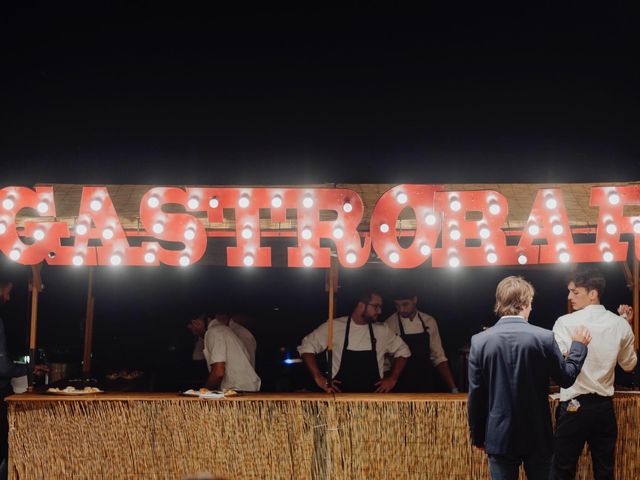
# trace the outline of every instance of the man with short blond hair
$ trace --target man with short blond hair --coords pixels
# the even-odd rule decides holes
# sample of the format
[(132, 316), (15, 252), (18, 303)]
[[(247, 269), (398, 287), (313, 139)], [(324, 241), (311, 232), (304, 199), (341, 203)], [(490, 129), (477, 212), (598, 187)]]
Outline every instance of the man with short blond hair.
[(510, 276), (502, 280), (497, 286), (494, 312), (501, 317), (496, 325), (472, 337), (469, 364), (468, 418), (473, 446), (484, 450), (488, 456), (490, 473), (493, 479), (518, 479), (519, 467), (523, 462), (528, 479), (548, 479), (550, 468), (553, 436), (548, 399), (548, 388), (550, 375), (559, 385), (567, 387), (574, 383), (586, 356), (590, 335), (587, 329), (577, 327), (572, 336), (573, 341), (566, 360), (562, 356), (552, 332), (529, 324), (528, 318), (531, 311), (534, 292), (533, 286), (521, 277)]

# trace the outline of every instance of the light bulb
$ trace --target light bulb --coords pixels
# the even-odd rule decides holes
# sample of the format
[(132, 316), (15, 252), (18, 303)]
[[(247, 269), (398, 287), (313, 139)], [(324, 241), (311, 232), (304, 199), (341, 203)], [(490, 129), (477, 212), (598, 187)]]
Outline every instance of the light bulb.
[(154, 252), (150, 251), (149, 251), (145, 253), (144, 257), (144, 261), (149, 264), (154, 263), (156, 259), (156, 255)]
[(528, 260), (526, 255), (521, 253), (518, 257), (518, 263), (521, 265), (527, 264)]
[(565, 263), (569, 262), (570, 258), (570, 254), (565, 250), (562, 250), (559, 254), (559, 258), (560, 262)]
[(40, 228), (38, 228), (34, 231), (33, 236), (34, 239), (39, 241), (44, 239), (45, 237), (45, 233), (44, 229)]
[(6, 233), (7, 229), (7, 224), (3, 221), (1, 222), (0, 223), (0, 235), (2, 235)]
[(247, 195), (243, 195), (239, 198), (238, 205), (242, 208), (246, 208), (249, 206), (250, 202), (249, 198)]
[(215, 197), (214, 197), (210, 199), (209, 203), (209, 207), (214, 209), (218, 207), (219, 205), (219, 200)]
[(424, 256), (429, 256), (431, 253), (431, 248), (427, 245), (422, 245), (420, 248), (420, 253)]
[(384, 223), (382, 223), (379, 228), (382, 233), (386, 233), (389, 232), (390, 228), (388, 224)]
[(117, 266), (121, 265), (122, 261), (122, 255), (115, 253), (117, 254), (113, 254), (110, 258), (110, 262), (113, 266)]
[(310, 228), (306, 227), (302, 230), (301, 234), (302, 238), (306, 240), (308, 240), (312, 238), (312, 231)]
[(310, 267), (313, 265), (314, 261), (312, 256), (310, 255), (305, 255), (303, 259), (303, 262), (304, 266), (309, 267)]
[(336, 227), (335, 229), (334, 227), (333, 234), (334, 238), (338, 239), (342, 239), (344, 236), (344, 230), (340, 227)]
[(253, 234), (251, 227), (247, 226), (245, 227), (244, 227), (241, 233), (242, 238), (247, 239), (248, 239), (252, 238)]
[(179, 260), (179, 264), (184, 267), (185, 267), (191, 264), (190, 258), (187, 254), (180, 256)]
[(11, 260), (16, 261), (21, 257), (21, 252), (19, 249), (15, 248), (11, 250), (9, 256)]
[(352, 264), (354, 264), (355, 263), (357, 259), (357, 255), (353, 252), (348, 252), (346, 255), (346, 259), (347, 263)]
[(425, 223), (430, 226), (431, 226), (435, 225), (436, 221), (437, 220), (435, 215), (433, 213), (429, 213), (425, 215)]
[(252, 266), (254, 263), (254, 257), (251, 255), (249, 254), (244, 257), (243, 262), (245, 266)]
[(554, 195), (550, 194), (546, 196), (545, 205), (547, 209), (555, 209), (557, 206), (557, 200), (552, 196)]
[(102, 200), (98, 198), (93, 198), (95, 199), (91, 200), (90, 205), (91, 210), (95, 211), (96, 212), (100, 210), (102, 208), (103, 202)]
[(561, 235), (564, 231), (564, 230), (563, 226), (559, 223), (554, 223), (552, 227), (552, 230), (553, 234), (557, 235)]
[(353, 207), (351, 203), (349, 202), (345, 202), (343, 205), (343, 210), (348, 213), (352, 211), (353, 209)]
[(501, 209), (500, 204), (496, 201), (494, 200), (489, 203), (489, 211), (492, 215), (496, 215), (500, 213)]
[(314, 201), (312, 197), (309, 195), (308, 195), (304, 197), (303, 202), (303, 206), (306, 208), (310, 208), (314, 205)]
[(75, 233), (78, 235), (84, 235), (88, 232), (88, 228), (86, 224), (82, 223), (78, 223), (75, 228)]
[(399, 204), (406, 204), (408, 200), (408, 198), (407, 194), (403, 192), (399, 192), (396, 196), (396, 199)]
[(460, 261), (458, 257), (454, 255), (452, 257), (451, 255), (448, 262), (450, 267), (455, 268), (456, 268), (460, 265)]
[(159, 206), (160, 202), (160, 201), (157, 195), (152, 195), (148, 198), (147, 203), (147, 205), (151, 208), (155, 208)]
[(157, 222), (153, 225), (152, 229), (155, 234), (160, 234), (164, 232), (164, 224), (161, 222)]
[(389, 261), (392, 263), (398, 263), (400, 259), (400, 256), (398, 252), (391, 252), (389, 255)]
[(613, 205), (617, 205), (620, 201), (620, 195), (616, 192), (610, 192), (608, 196), (609, 203)]
[(44, 214), (48, 212), (49, 208), (49, 204), (48, 201), (44, 200), (41, 200), (37, 205), (37, 210), (40, 214)]
[(633, 229), (634, 233), (639, 234), (640, 234), (640, 220), (635, 220), (637, 221), (633, 222)]
[(76, 266), (80, 266), (84, 264), (84, 258), (82, 255), (78, 254), (77, 254), (73, 256), (72, 261), (73, 265)]
[(190, 226), (185, 230), (183, 235), (186, 240), (192, 240), (194, 239), (196, 235), (196, 231), (194, 227)]
[(537, 224), (533, 223), (528, 226), (528, 233), (533, 236), (535, 236), (539, 234), (540, 232), (540, 228)]
[(450, 229), (450, 233), (449, 234), (451, 239), (455, 241), (459, 240), (461, 237), (461, 233), (459, 229), (455, 227), (454, 227)]
[(607, 233), (610, 235), (614, 235), (617, 231), (617, 227), (615, 223), (611, 222), (607, 223), (605, 228)]
[(3, 200), (2, 205), (4, 209), (9, 210), (13, 209), (15, 205), (15, 202), (13, 198), (12, 197), (8, 197)]
[(493, 264), (497, 262), (498, 258), (496, 253), (492, 251), (491, 251), (487, 253), (486, 258), (487, 262), (491, 264)]
[(196, 197), (192, 197), (188, 199), (187, 205), (189, 209), (193, 210), (197, 209), (200, 205), (200, 200)]
[(482, 239), (487, 239), (490, 237), (490, 233), (491, 233), (488, 227), (486, 226), (482, 226), (479, 231), (479, 234)]
[(107, 227), (103, 230), (102, 235), (102, 237), (107, 240), (109, 240), (113, 238), (114, 236), (114, 232), (113, 228), (109, 227)]
[(605, 262), (609, 262), (613, 261), (614, 257), (613, 253), (609, 250), (605, 250), (603, 253), (603, 259)]
[(460, 210), (461, 208), (461, 203), (457, 197), (453, 197), (450, 202), (450, 208), (451, 210), (456, 212)]
[(272, 198), (271, 203), (272, 207), (276, 208), (280, 208), (282, 206), (283, 200), (282, 202), (282, 198), (280, 195), (276, 195)]

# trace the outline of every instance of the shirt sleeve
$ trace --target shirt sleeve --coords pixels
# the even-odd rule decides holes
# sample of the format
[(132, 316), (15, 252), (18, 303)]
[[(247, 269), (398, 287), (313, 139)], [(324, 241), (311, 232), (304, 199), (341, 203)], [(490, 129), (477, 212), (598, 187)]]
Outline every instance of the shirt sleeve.
[(621, 347), (617, 358), (617, 362), (624, 371), (629, 372), (633, 370), (637, 363), (637, 356), (634, 347), (634, 334), (629, 324), (625, 320), (624, 323), (625, 333), (621, 342)]
[(562, 355), (566, 356), (568, 353), (572, 342), (571, 335), (569, 332), (562, 319), (558, 319), (555, 323), (553, 327), (553, 332), (555, 340), (557, 344)]
[(301, 343), (297, 348), (300, 355), (307, 353), (317, 354), (322, 352), (327, 349), (328, 331), (327, 323), (325, 322), (309, 334), (303, 338)]
[(481, 350), (478, 346), (477, 338), (474, 336), (471, 340), (471, 345), (468, 363), (468, 381), (469, 385), (467, 402), (468, 422), (470, 430), (472, 444), (478, 447), (484, 447), (485, 442), (487, 415), (488, 417), (488, 395), (487, 386), (484, 379), (481, 363)]
[(437, 323), (434, 318), (429, 316), (426, 322), (429, 330), (430, 342), (430, 358), (433, 365), (436, 366), (443, 362), (447, 361), (447, 358), (443, 349)]
[(397, 335), (387, 327), (383, 325), (384, 329), (383, 334), (385, 337), (386, 352), (387, 352), (394, 358), (400, 357), (409, 358), (411, 355), (410, 349), (400, 336)]
[(386, 319), (384, 323), (394, 334), (399, 335), (399, 327), (398, 323), (397, 316), (396, 314), (390, 316)]
[(208, 364), (227, 362), (227, 347), (224, 332), (216, 332), (209, 330), (205, 337), (205, 349), (209, 352)]

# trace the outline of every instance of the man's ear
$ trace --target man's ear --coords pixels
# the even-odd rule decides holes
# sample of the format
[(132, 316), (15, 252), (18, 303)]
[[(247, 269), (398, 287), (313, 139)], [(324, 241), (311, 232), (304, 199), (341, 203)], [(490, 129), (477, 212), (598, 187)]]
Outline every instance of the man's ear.
[(598, 299), (598, 293), (596, 289), (588, 291), (588, 297), (590, 300), (594, 300)]

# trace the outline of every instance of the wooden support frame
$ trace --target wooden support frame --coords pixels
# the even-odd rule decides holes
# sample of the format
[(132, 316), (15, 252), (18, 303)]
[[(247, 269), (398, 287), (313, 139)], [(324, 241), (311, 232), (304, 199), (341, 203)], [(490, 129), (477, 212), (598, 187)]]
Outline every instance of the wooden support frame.
[(88, 285), (87, 300), (85, 324), (85, 332), (83, 356), (83, 363), (82, 370), (83, 376), (88, 377), (91, 371), (92, 346), (94, 311), (95, 301), (93, 294), (93, 268), (90, 267), (88, 277)]

